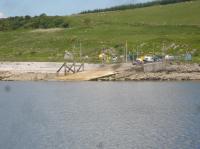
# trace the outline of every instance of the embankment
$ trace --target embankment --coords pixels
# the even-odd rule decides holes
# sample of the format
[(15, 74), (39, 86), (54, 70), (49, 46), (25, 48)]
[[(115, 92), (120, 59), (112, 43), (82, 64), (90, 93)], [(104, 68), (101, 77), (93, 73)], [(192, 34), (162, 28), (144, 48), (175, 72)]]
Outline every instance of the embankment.
[(129, 81), (152, 80), (192, 80), (200, 80), (200, 64), (176, 64), (164, 63), (164, 70), (159, 70), (155, 72), (144, 72), (144, 65), (132, 65), (131, 63), (123, 64), (112, 64), (108, 65), (92, 64), (85, 64), (85, 71), (75, 74), (70, 73), (64, 76), (64, 69), (58, 74), (56, 73), (62, 64), (63, 63), (49, 62), (0, 62), (0, 80), (5, 81), (20, 81), (24, 80), (29, 81), (48, 80), (69, 81)]

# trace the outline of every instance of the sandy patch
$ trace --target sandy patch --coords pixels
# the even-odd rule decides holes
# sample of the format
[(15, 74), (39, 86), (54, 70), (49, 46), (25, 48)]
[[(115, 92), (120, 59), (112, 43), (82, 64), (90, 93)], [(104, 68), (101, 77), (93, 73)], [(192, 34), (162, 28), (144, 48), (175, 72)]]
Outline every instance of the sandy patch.
[(64, 30), (64, 28), (52, 28), (50, 29), (37, 29), (30, 31), (34, 33), (48, 32), (56, 32)]

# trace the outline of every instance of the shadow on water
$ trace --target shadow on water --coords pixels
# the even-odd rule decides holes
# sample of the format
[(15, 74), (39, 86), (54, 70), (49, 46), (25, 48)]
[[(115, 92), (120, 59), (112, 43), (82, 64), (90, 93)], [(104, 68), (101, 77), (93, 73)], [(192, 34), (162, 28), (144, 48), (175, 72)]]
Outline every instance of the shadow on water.
[(11, 92), (11, 87), (8, 85), (7, 84), (4, 88), (4, 91), (7, 92)]

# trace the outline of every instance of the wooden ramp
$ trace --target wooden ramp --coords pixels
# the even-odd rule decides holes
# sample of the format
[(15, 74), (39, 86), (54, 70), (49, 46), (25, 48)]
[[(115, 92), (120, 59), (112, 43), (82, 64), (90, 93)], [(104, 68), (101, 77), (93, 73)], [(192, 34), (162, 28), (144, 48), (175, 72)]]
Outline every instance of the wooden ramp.
[(88, 71), (80, 72), (75, 74), (71, 74), (64, 76), (58, 77), (58, 80), (71, 81), (85, 81), (94, 80), (99, 78), (106, 77), (116, 74), (116, 72), (111, 70), (90, 70), (92, 71)]

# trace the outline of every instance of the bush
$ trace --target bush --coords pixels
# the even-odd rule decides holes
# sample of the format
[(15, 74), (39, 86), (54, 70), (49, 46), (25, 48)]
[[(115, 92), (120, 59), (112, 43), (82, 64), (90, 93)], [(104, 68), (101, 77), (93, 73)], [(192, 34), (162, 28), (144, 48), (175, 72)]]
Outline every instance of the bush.
[(64, 28), (68, 28), (69, 26), (69, 25), (64, 19), (64, 17), (56, 16), (48, 16), (45, 14), (41, 14), (40, 16), (30, 17), (32, 16), (19, 17), (20, 16), (5, 18), (7, 19), (0, 19), (0, 31), (13, 30), (19, 29), (22, 28), (36, 29), (41, 28), (45, 29), (50, 28), (57, 28), (61, 27)]

